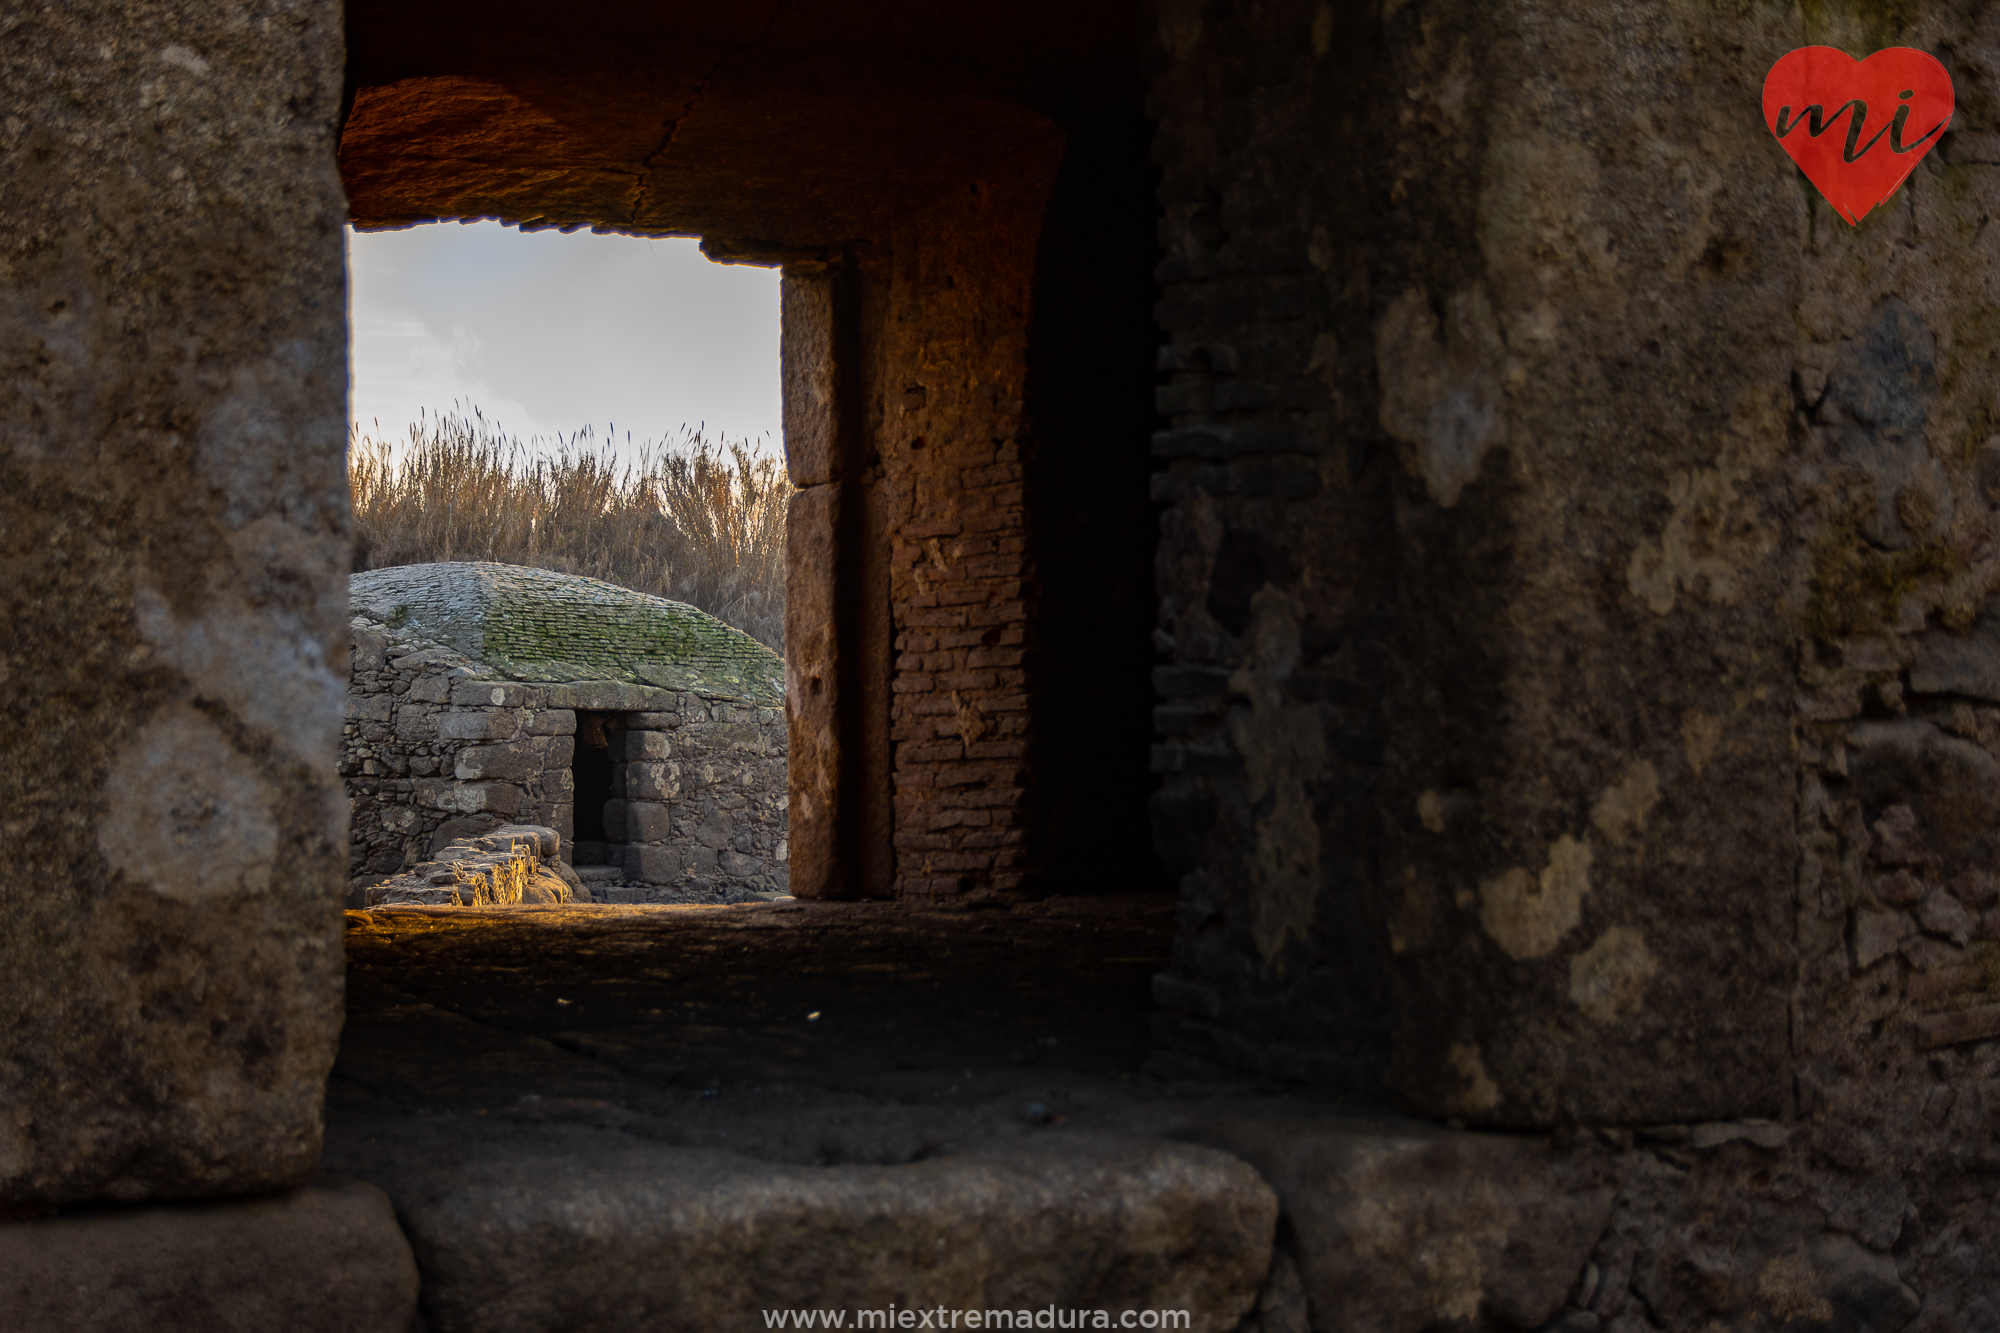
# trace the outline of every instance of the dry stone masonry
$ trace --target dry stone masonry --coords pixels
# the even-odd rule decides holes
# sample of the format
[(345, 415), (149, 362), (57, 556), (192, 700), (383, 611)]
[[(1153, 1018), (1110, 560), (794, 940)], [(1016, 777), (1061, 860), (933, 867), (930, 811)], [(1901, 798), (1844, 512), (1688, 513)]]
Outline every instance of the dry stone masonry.
[(365, 906), (429, 905), (482, 906), (522, 903), (561, 904), (590, 901), (590, 894), (573, 869), (559, 858), (560, 837), (552, 828), (509, 824), (477, 838), (456, 838), (433, 857), (362, 891)]
[(577, 866), (591, 893), (608, 900), (717, 899), (785, 892), (787, 881), (785, 754), (781, 666), (769, 649), (692, 608), (595, 581), (534, 569), (486, 564), (443, 564), (382, 569), (351, 577), (353, 661), (341, 766), (353, 804), (349, 852), (350, 901), (365, 906), (375, 885), (434, 861), (459, 839), (501, 834), (503, 825), (541, 825), (555, 841), (542, 855)]

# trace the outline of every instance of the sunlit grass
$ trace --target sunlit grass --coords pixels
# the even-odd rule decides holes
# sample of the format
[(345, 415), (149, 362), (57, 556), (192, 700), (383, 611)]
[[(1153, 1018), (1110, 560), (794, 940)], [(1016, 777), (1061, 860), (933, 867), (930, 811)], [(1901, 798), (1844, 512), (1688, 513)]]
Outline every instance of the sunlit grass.
[(643, 447), (635, 462), (621, 462), (610, 445), (595, 442), (588, 428), (539, 450), (499, 431), (476, 409), (424, 416), (403, 440), (383, 440), (356, 429), (349, 440), (348, 473), (354, 513), (357, 570), (439, 561), (484, 560), (580, 574), (693, 605), (783, 651), (785, 509), (791, 489), (777, 460), (691, 432), (677, 442)]

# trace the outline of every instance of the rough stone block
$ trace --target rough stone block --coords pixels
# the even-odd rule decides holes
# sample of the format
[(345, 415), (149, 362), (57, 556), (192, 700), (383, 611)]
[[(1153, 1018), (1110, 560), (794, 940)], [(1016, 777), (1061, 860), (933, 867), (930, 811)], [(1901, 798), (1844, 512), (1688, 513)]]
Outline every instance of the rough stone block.
[(671, 835), (671, 807), (664, 802), (632, 801), (627, 806), (626, 838), (631, 843), (653, 843), (667, 841)]
[(553, 708), (530, 710), (523, 715), (522, 730), (528, 735), (573, 736), (576, 730), (576, 716), (573, 710)]
[(660, 762), (624, 764), (623, 795), (632, 800), (645, 801), (663, 801), (679, 796), (682, 790), (680, 765)]
[(627, 719), (629, 727), (639, 730), (664, 731), (677, 728), (683, 724), (683, 717), (679, 711), (642, 711), (630, 714)]
[(458, 678), (455, 672), (448, 670), (439, 670), (426, 673), (411, 683), (406, 697), (415, 701), (442, 705), (449, 700), (454, 684)]
[(1232, 1152), (1255, 1166), (1276, 1192), (1293, 1236), (1312, 1308), (1322, 1320), (1339, 1311), (1333, 1326), (1354, 1333), (1401, 1333), (1420, 1328), (1469, 1326), (1540, 1327), (1562, 1307), (1611, 1215), (1613, 1190), (1536, 1138), (1446, 1130), (1416, 1121), (1387, 1120), (1241, 1121), (1207, 1125), (1184, 1136)]
[(396, 707), (395, 732), (397, 740), (407, 743), (426, 743), (437, 737), (436, 711), (432, 708), (403, 701)]
[(350, 663), (352, 672), (359, 674), (380, 671), (386, 663), (386, 653), (387, 641), (384, 635), (373, 630), (355, 629), (352, 634)]
[(469, 680), (459, 680), (452, 685), (449, 696), (450, 704), (463, 707), (471, 706), (516, 709), (531, 706), (531, 688), (516, 682)]
[(416, 1314), (418, 1273), (410, 1247), (382, 1190), (357, 1180), (323, 1177), (306, 1187), (260, 1198), (94, 1209), (27, 1221), (0, 1222), (0, 1328), (38, 1333), (78, 1330), (115, 1333), (406, 1333)]
[(628, 761), (642, 761), (663, 760), (671, 757), (673, 751), (670, 736), (661, 730), (627, 730), (623, 735), (623, 758)]
[(455, 785), (456, 804), (451, 807), (468, 814), (484, 812), (511, 817), (521, 812), (526, 806), (523, 792), (518, 786), (500, 782), (463, 782)]
[(605, 803), (603, 809), (604, 826), (607, 840), (616, 843), (632, 841), (628, 833), (628, 811), (631, 803), (622, 799), (613, 799)]
[(389, 1190), (425, 1261), (426, 1314), (439, 1327), (523, 1333), (527, 1330), (636, 1326), (675, 1328), (739, 1328), (765, 1308), (1022, 1308), (1187, 1309), (1196, 1333), (1228, 1333), (1252, 1306), (1270, 1265), (1277, 1210), (1271, 1191), (1244, 1162), (1197, 1147), (1145, 1139), (1043, 1137), (900, 1166), (799, 1167), (758, 1162), (728, 1153), (651, 1144), (580, 1126), (492, 1127), (482, 1135), (383, 1135), (371, 1155), (341, 1164)]
[(366, 695), (350, 693), (345, 700), (344, 718), (351, 721), (389, 722), (393, 717), (394, 703), (392, 696), (381, 694)]
[(733, 877), (745, 879), (761, 874), (763, 870), (763, 863), (757, 858), (729, 850), (718, 853), (718, 867), (724, 873)]
[(457, 755), (455, 776), (462, 781), (493, 780), (523, 781), (539, 776), (544, 766), (545, 748), (529, 742), (468, 747)]
[(474, 814), (445, 820), (432, 834), (429, 845), (429, 852), (434, 855), (455, 840), (480, 837), (503, 826), (504, 821), (492, 814)]
[(520, 729), (518, 717), (512, 712), (495, 709), (445, 712), (437, 717), (437, 735), (443, 739), (476, 740), (506, 740), (515, 736)]
[(630, 880), (650, 884), (668, 884), (680, 879), (683, 869), (681, 853), (677, 849), (655, 845), (641, 846), (634, 845), (624, 848), (624, 864), (626, 877)]
[(557, 684), (547, 687), (548, 701), (552, 707), (577, 710), (622, 712), (671, 709), (675, 697), (672, 691), (657, 687), (628, 684), (615, 681), (593, 681)]

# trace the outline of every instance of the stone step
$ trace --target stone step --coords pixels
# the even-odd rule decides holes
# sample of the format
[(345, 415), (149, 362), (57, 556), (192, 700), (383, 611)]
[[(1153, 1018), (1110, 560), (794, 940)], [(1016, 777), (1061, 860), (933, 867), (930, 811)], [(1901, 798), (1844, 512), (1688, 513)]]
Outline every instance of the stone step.
[(500, 1331), (765, 1328), (764, 1311), (844, 1311), (850, 1328), (864, 1311), (885, 1312), (893, 1328), (903, 1310), (1187, 1310), (1194, 1333), (1229, 1333), (1252, 1308), (1271, 1264), (1278, 1200), (1252, 1167), (1226, 1152), (1154, 1138), (1114, 1135), (1045, 1135), (981, 1144), (961, 1153), (897, 1165), (803, 1166), (759, 1161), (728, 1152), (665, 1145), (594, 1126), (395, 1118), (379, 1128), (351, 1124), (335, 1157), (387, 1189), (423, 1265), (424, 1306), (432, 1328)]
[(0, 1222), (0, 1328), (31, 1333), (271, 1333), (409, 1333), (417, 1312), (418, 1267), (386, 1196), (360, 1181), (324, 1176), (308, 1186), (259, 1198), (65, 1208), (58, 1216)]
[(614, 883), (622, 880), (624, 874), (622, 866), (602, 865), (577, 865), (572, 867), (579, 878), (587, 884)]

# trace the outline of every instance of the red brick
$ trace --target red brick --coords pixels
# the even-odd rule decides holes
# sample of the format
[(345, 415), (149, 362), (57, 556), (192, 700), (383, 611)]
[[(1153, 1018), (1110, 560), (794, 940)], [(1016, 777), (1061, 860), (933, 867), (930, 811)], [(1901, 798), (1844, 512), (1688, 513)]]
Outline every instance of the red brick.
[(907, 674), (898, 676), (891, 683), (892, 691), (898, 693), (918, 693), (929, 692), (934, 688), (932, 678), (928, 676)]
[(992, 690), (1000, 684), (995, 672), (965, 672), (940, 675), (935, 678), (937, 688), (941, 690), (954, 691)]
[(940, 792), (936, 799), (937, 804), (944, 806), (974, 808), (1017, 807), (1025, 801), (1026, 791), (1018, 787), (991, 788)]
[(1021, 514), (1017, 511), (1008, 513), (967, 515), (961, 522), (965, 531), (977, 533), (991, 533), (1019, 531), (1024, 525)]
[(998, 763), (980, 764), (967, 764), (944, 767), (939, 771), (936, 784), (939, 788), (967, 786), (978, 784), (1006, 784), (1018, 781), (1024, 773), (1019, 764)]
[(909, 763), (952, 763), (962, 761), (965, 757), (965, 747), (960, 743), (920, 746), (906, 746), (898, 755), (899, 760), (906, 758)]
[(1024, 651), (1018, 648), (979, 648), (971, 651), (965, 655), (965, 665), (972, 668), (989, 667), (1017, 667), (1023, 662)]
[(947, 836), (939, 834), (908, 832), (897, 832), (893, 839), (895, 847), (911, 850), (950, 850), (953, 841)]
[(1017, 600), (978, 607), (962, 612), (963, 619), (960, 623), (971, 625), (1009, 625), (1026, 620), (1023, 604)]
[(962, 627), (966, 622), (966, 612), (957, 609), (939, 610), (928, 609), (918, 610), (907, 610), (899, 606), (894, 613), (898, 622), (910, 627)]
[(963, 809), (942, 809), (934, 812), (930, 815), (927, 826), (932, 830), (963, 826), (985, 826), (990, 824), (990, 815), (987, 811)]
[(983, 583), (953, 582), (938, 586), (935, 605), (951, 606), (984, 603), (990, 600), (993, 595), (992, 589)]
[(961, 747), (962, 757), (972, 759), (1017, 759), (1025, 757), (1027, 743), (1022, 741), (984, 741)]
[(981, 871), (989, 869), (993, 862), (992, 854), (959, 852), (930, 855), (925, 858), (927, 865), (936, 870)]

